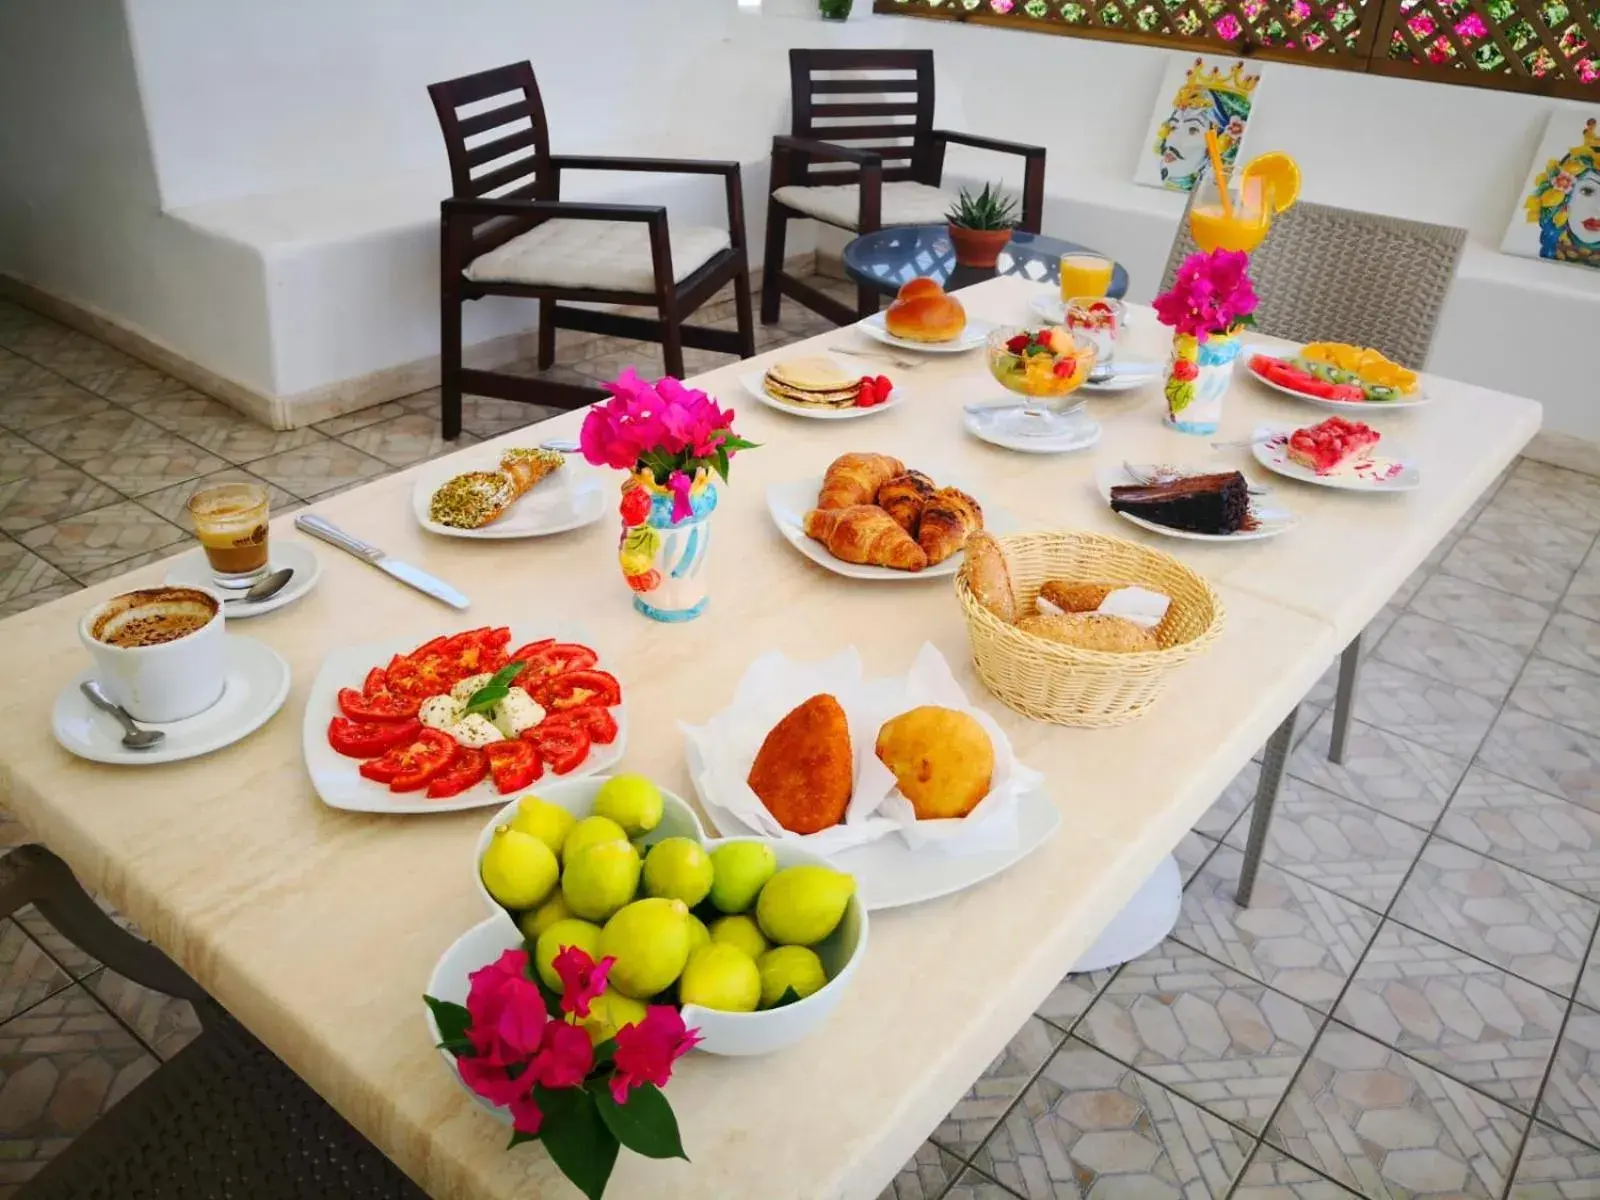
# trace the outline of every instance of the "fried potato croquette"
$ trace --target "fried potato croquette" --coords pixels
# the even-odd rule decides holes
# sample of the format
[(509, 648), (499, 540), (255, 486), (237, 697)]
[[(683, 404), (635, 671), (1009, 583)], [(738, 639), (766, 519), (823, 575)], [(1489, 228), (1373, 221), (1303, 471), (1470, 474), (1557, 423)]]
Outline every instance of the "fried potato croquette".
[(823, 692), (808, 699), (787, 714), (765, 737), (746, 781), (775, 819), (788, 831), (799, 834), (812, 834), (831, 827), (842, 821), (853, 790), (854, 763), (846, 716), (836, 698)]
[(969, 714), (936, 706), (921, 706), (892, 718), (881, 727), (875, 743), (876, 755), (895, 776), (901, 792), (911, 804), (918, 820), (965, 817), (989, 792), (995, 761), (992, 742), (980, 723)]
[(1145, 652), (1159, 650), (1160, 646), (1153, 633), (1122, 617), (1097, 613), (1031, 614), (1018, 620), (1016, 626), (1020, 631), (1053, 641), (1089, 650), (1112, 652)]

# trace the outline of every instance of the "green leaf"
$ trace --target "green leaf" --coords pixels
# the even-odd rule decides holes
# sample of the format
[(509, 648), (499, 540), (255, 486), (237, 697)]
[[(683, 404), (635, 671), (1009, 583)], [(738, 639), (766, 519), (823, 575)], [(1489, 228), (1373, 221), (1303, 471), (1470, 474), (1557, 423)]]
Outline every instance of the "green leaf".
[(730, 454), (724, 445), (716, 450), (714, 465), (717, 472), (726, 483), (728, 477)]
[(598, 1070), (611, 1064), (613, 1060), (617, 1044), (615, 1036), (604, 1040), (593, 1047), (594, 1066), (593, 1070)]
[(784, 991), (767, 1011), (798, 1002), (802, 998), (794, 988), (790, 985)]
[(464, 1044), (466, 1032), (472, 1022), (468, 1009), (458, 1004), (438, 1000), (425, 994), (424, 1000), (430, 1010), (439, 1029), (441, 1037), (440, 1047), (458, 1056), (462, 1051), (451, 1048), (457, 1044)]
[(654, 1084), (644, 1083), (630, 1090), (626, 1104), (618, 1105), (607, 1088), (601, 1087), (592, 1093), (601, 1118), (619, 1142), (640, 1155), (656, 1159), (679, 1158), (688, 1159), (683, 1149), (677, 1123), (669, 1102)]
[(538, 1141), (541, 1135), (535, 1134), (529, 1134), (519, 1131), (514, 1130), (509, 1141), (507, 1148), (509, 1150), (526, 1143)]
[(533, 1096), (545, 1115), (539, 1136), (551, 1157), (566, 1176), (590, 1200), (601, 1200), (619, 1151), (619, 1141), (600, 1116), (593, 1095), (583, 1088), (548, 1089), (538, 1085)]
[(497, 671), (490, 681), (473, 693), (466, 706), (463, 715), (486, 712), (491, 709), (508, 695), (510, 685), (526, 667), (526, 662), (516, 661)]

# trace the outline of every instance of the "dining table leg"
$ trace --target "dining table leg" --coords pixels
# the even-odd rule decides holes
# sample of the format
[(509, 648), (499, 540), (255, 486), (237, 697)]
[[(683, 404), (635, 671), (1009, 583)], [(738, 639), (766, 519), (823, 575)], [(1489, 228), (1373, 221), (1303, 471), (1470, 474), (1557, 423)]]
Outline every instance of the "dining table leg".
[(1240, 907), (1249, 907), (1272, 816), (1295, 739), (1300, 710), (1298, 703), (1282, 721), (1266, 743), (1259, 779), (1253, 802), (1250, 826), (1235, 899)]
[(1358, 633), (1341, 654), (1330, 738), (1329, 760), (1337, 764), (1343, 764), (1361, 662), (1363, 634)]

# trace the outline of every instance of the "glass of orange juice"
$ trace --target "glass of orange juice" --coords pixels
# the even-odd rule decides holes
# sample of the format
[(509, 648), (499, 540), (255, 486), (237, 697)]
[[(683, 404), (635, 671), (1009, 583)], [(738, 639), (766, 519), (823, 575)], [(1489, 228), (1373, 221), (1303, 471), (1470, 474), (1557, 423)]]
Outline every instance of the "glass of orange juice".
[(1112, 281), (1114, 264), (1111, 260), (1099, 255), (1088, 253), (1070, 253), (1061, 256), (1059, 264), (1060, 294), (1063, 304), (1075, 298), (1101, 298), (1106, 296)]
[[(1274, 210), (1271, 186), (1260, 177), (1245, 177), (1237, 172), (1231, 182), (1220, 184), (1208, 170), (1197, 184), (1189, 212), (1190, 228), (1196, 244), (1204, 251), (1222, 250), (1253, 252), (1268, 235)], [(1229, 187), (1226, 205), (1222, 193), (1223, 187)]]

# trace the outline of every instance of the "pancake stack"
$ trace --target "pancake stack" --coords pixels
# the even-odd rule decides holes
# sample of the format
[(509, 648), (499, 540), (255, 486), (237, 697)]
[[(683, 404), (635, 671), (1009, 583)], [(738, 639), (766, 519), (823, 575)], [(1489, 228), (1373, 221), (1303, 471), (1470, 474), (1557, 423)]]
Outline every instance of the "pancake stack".
[(768, 369), (763, 380), (763, 387), (767, 395), (784, 403), (807, 408), (843, 409), (857, 405), (861, 388), (860, 379), (849, 376), (828, 357), (814, 356), (777, 361)]

